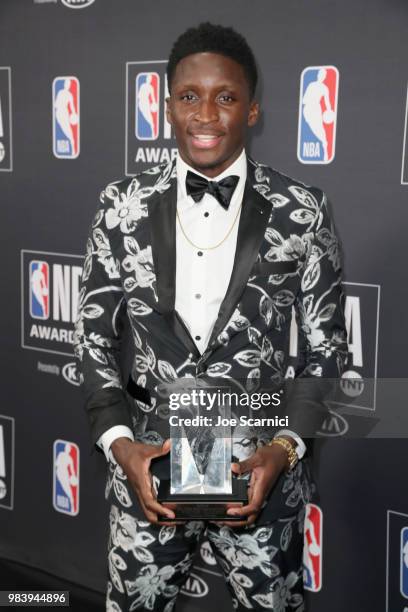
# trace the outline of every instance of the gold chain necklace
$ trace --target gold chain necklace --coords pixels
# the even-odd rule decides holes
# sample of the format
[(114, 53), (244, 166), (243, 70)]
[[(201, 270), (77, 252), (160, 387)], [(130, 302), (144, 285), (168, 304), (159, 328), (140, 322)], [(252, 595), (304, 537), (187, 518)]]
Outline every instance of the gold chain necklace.
[(182, 232), (187, 241), (195, 248), (201, 250), (212, 250), (218, 248), (222, 244), (223, 244), (228, 237), (231, 233), (234, 227), (237, 220), (242, 207), (242, 200), (234, 219), (234, 220), (226, 235), (220, 242), (213, 246), (207, 247), (202, 247), (197, 245), (193, 242), (190, 239), (187, 235), (183, 227), (179, 214), (178, 209), (176, 211), (177, 218)]

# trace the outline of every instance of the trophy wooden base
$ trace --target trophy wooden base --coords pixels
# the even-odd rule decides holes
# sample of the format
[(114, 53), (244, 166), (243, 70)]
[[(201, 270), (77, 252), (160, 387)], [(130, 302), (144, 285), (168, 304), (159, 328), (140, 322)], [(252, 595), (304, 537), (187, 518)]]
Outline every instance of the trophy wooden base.
[(163, 516), (159, 516), (159, 522), (165, 522), (171, 520), (191, 520), (238, 521), (245, 520), (245, 517), (226, 515), (227, 506), (241, 507), (248, 503), (247, 491), (248, 481), (243, 479), (238, 479), (234, 478), (232, 481), (232, 494), (170, 494), (170, 480), (161, 480), (159, 486), (157, 498), (159, 503), (166, 507), (171, 508), (175, 513), (175, 519), (169, 519)]

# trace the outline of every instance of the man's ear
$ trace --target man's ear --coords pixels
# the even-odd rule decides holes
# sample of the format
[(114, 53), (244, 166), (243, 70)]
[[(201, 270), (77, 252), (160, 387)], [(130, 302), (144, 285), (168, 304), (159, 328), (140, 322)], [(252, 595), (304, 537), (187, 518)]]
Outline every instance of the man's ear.
[(169, 124), (172, 125), (172, 120), (171, 111), (170, 104), (171, 106), (171, 101), (170, 97), (168, 97), (165, 99), (166, 107), (166, 118)]
[(254, 100), (250, 103), (250, 106), (248, 116), (248, 126), (250, 127), (254, 126), (257, 122), (259, 118), (260, 114), (260, 108), (259, 103)]

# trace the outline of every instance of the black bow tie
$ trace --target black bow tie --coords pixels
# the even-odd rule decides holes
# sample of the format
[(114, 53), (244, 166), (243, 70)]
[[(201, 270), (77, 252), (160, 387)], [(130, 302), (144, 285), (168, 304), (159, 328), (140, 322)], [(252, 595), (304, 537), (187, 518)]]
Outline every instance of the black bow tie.
[(239, 177), (235, 175), (228, 176), (218, 182), (216, 181), (210, 181), (188, 170), (186, 178), (186, 186), (187, 194), (192, 196), (193, 200), (196, 202), (200, 201), (203, 197), (205, 193), (208, 193), (217, 199), (223, 208), (227, 210), (229, 206), (231, 198), (238, 183)]

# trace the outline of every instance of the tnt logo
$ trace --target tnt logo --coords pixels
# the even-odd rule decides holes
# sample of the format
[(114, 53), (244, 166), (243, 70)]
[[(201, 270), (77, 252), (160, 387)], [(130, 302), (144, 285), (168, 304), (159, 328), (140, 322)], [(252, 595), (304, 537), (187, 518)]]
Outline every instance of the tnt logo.
[(136, 132), (136, 137), (141, 140), (157, 140), (159, 133), (159, 111), (160, 77), (157, 72), (142, 72), (137, 75), (136, 80), (136, 116), (135, 120)]
[(347, 396), (355, 398), (360, 396), (364, 390), (364, 381), (359, 373), (352, 370), (347, 370), (342, 376), (340, 382), (340, 388), (343, 393)]
[(52, 88), (53, 90), (53, 153), (57, 158), (68, 159), (73, 159), (78, 157), (80, 148), (80, 131), (79, 82), (77, 78), (72, 77), (58, 77), (54, 79)]
[(74, 326), (76, 320), (79, 295), (79, 288), (82, 271), (82, 257), (53, 253), (26, 251), (21, 251), (22, 295), (22, 348), (28, 348), (72, 356), (73, 352), (72, 346)]
[(145, 62), (127, 62), (126, 121), (126, 174), (131, 175), (158, 164), (168, 162), (175, 157), (177, 150), (175, 140), (169, 123), (166, 116), (166, 98), (169, 94), (167, 84), (166, 61), (149, 61)]
[(307, 504), (304, 529), (304, 541), (303, 564), (304, 568), (303, 575), (304, 585), (305, 589), (315, 592), (321, 591), (322, 583), (322, 536), (323, 516), (322, 511), (316, 504)]
[(55, 440), (53, 447), (53, 468), (54, 472), (53, 485), (53, 507), (58, 511), (73, 516), (77, 515), (79, 511), (79, 447), (74, 443), (61, 440)]
[(12, 171), (12, 140), (11, 111), (11, 67), (0, 67), (0, 171)]
[(337, 106), (339, 75), (337, 68), (333, 66), (306, 67), (301, 74), (298, 135), (298, 158), (301, 163), (310, 164), (328, 164), (335, 158), (335, 143), (337, 116)]
[(48, 319), (49, 315), (49, 267), (47, 263), (43, 261), (31, 261), (29, 270), (30, 288), (30, 316), (36, 319)]

